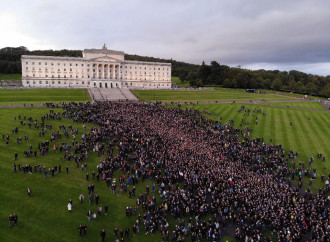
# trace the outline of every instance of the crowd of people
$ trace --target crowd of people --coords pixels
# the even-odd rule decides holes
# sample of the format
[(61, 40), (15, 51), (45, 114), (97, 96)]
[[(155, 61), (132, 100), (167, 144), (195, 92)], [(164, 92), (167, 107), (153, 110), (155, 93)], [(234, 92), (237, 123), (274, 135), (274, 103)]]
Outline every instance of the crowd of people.
[[(22, 126), (27, 121), (37, 129), (41, 127), (40, 138), (50, 131), (50, 141), (40, 142), (38, 146), (39, 153), (31, 147), (23, 153), (25, 157), (46, 155), (52, 145), (54, 152), (60, 151), (69, 163), (72, 159), (82, 171), (87, 171), (87, 160), (89, 151), (97, 152), (99, 156), (106, 154), (106, 158), (97, 165), (97, 172), (91, 172), (92, 179), (103, 180), (115, 195), (118, 186), (121, 194), (128, 192), (130, 198), (136, 198), (136, 206), (126, 208), (126, 216), (130, 217), (138, 214), (136, 222), (132, 226), (133, 234), (139, 233), (142, 225), (146, 234), (160, 232), (164, 241), (185, 241), (188, 237), (193, 241), (205, 239), (209, 241), (219, 241), (228, 224), (232, 224), (236, 227), (235, 234), (237, 240), (265, 240), (265, 231), (270, 231), (281, 241), (299, 241), (307, 238), (313, 241), (329, 241), (329, 177), (321, 176), (322, 181), (327, 185), (316, 194), (309, 192), (301, 193), (302, 176), (310, 176), (316, 179), (316, 171), (310, 167), (314, 159), (310, 161), (309, 168), (305, 168), (303, 162), (296, 166), (297, 152), (287, 152), (279, 145), (266, 144), (262, 138), (250, 139), (250, 129), (235, 129), (233, 121), (223, 125), (222, 120), (212, 121), (205, 118), (196, 110), (173, 108), (169, 109), (157, 104), (118, 102), (120, 103), (102, 102), (99, 103), (72, 103), (63, 105), (64, 111), (43, 116), (39, 122), (30, 118), (18, 116)], [(84, 133), (80, 142), (74, 137), (80, 132), (72, 127), (59, 126), (60, 131), (52, 131), (52, 125), (46, 124), (47, 120), (60, 120), (70, 118), (77, 122), (84, 123)], [(61, 165), (47, 169), (38, 164), (34, 169), (34, 173), (53, 175), (61, 170)], [(151, 188), (146, 187), (145, 193), (137, 194), (135, 186), (141, 181), (151, 180), (155, 182)], [(99, 195), (94, 193), (94, 184), (88, 186), (88, 204), (98, 203)], [(67, 137), (70, 133), (74, 139), (71, 145), (64, 141), (59, 147), (51, 144), (61, 138), (62, 134)], [(114, 230), (115, 237), (121, 240), (129, 236), (130, 228)], [(18, 164), (18, 170), (27, 173), (33, 173), (32, 166)], [(169, 214), (178, 221), (171, 232), (168, 219)], [(252, 113), (266, 115), (260, 110), (250, 110), (242, 108), (237, 112)], [(96, 220), (96, 213), (89, 210), (87, 214), (88, 221)], [(87, 225), (81, 225), (78, 229), (81, 237), (87, 230)], [(123, 173), (118, 180), (114, 177), (114, 173), (120, 169)], [(10, 138), (8, 134), (2, 137), (8, 146)], [(86, 123), (91, 123), (93, 127), (87, 134)], [(11, 226), (17, 223), (12, 215), (9, 219)], [(67, 206), (70, 213), (73, 207), (71, 199)], [(290, 182), (298, 178), (298, 187)], [(97, 212), (101, 216), (103, 206), (99, 206)], [(160, 201), (153, 195), (157, 192), (160, 196)], [(101, 231), (101, 238), (105, 239), (105, 231)], [(81, 193), (79, 200), (83, 203), (84, 197)], [(104, 208), (106, 216), (108, 212), (108, 204)], [(17, 126), (11, 133), (18, 134)], [(318, 154), (318, 158), (326, 159), (322, 154)], [(86, 173), (86, 180), (90, 181), (89, 173)], [(16, 173), (16, 163), (12, 166)], [(114, 155), (115, 147), (119, 151)], [(28, 187), (28, 196), (32, 191)], [(240, 136), (246, 137), (241, 142)], [(70, 173), (67, 165), (66, 174)], [(16, 152), (15, 160), (19, 159)]]
[[(97, 166), (100, 177), (115, 191), (117, 185), (113, 178), (114, 172), (120, 169), (124, 171), (125, 177), (119, 181), (120, 190), (128, 189), (133, 197), (133, 187), (140, 179), (157, 180), (157, 191), (161, 196), (161, 201), (157, 202), (146, 193), (147, 199), (142, 198), (137, 200), (137, 206), (144, 204), (145, 215), (140, 217), (132, 227), (139, 232), (142, 222), (147, 233), (154, 233), (159, 230), (164, 240), (184, 241), (189, 235), (192, 240), (206, 239), (210, 241), (219, 239), (229, 223), (236, 225), (236, 239), (241, 240), (251, 239), (260, 240), (265, 238), (265, 231), (272, 231), (279, 241), (298, 241), (308, 236), (311, 241), (325, 241), (329, 239), (329, 201), (327, 195), (327, 186), (315, 194), (302, 195), (298, 187), (291, 184), (289, 178), (288, 160), (293, 154), (285, 154), (285, 150), (280, 145), (266, 145), (261, 138), (239, 140), (241, 129), (236, 129), (231, 125), (225, 125), (220, 122), (205, 119), (198, 111), (178, 108), (168, 109), (156, 104), (103, 102), (101, 103), (70, 104), (64, 105), (63, 116), (72, 118), (75, 122), (90, 123), (95, 125), (79, 144), (75, 153), (81, 153), (83, 159), (87, 151), (92, 150), (104, 154), (106, 150), (108, 157)], [(169, 213), (179, 221), (174, 230), (169, 232), (168, 217)], [(111, 152), (115, 143), (118, 148), (118, 154), (114, 157)], [(188, 223), (183, 219), (190, 216)], [(203, 220), (207, 214), (211, 218)]]

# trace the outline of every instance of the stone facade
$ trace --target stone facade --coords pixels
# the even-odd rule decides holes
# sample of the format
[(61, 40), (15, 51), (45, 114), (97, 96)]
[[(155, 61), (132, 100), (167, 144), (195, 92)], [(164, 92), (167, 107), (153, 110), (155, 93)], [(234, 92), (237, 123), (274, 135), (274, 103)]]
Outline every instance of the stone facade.
[(85, 49), (83, 52), (83, 57), (66, 57), (44, 56), (22, 55), (21, 59), (22, 65), (22, 83), (24, 87), (45, 88), (61, 88), (65, 87), (72, 88), (89, 88), (93, 87), (102, 88), (122, 88), (124, 87), (132, 89), (167, 89), (171, 88), (171, 63), (132, 61), (124, 59), (124, 52), (120, 51), (108, 50), (104, 44), (103, 49)]

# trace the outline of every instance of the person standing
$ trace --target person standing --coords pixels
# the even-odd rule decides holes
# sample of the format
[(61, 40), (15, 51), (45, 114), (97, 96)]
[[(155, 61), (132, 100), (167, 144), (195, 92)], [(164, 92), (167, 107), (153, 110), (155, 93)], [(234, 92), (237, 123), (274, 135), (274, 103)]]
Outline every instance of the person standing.
[(87, 214), (88, 220), (88, 222), (91, 222), (92, 213), (90, 209)]
[(31, 195), (31, 189), (29, 188), (27, 188), (27, 193), (30, 198)]
[(108, 205), (106, 204), (104, 208), (105, 210), (105, 215), (109, 214), (108, 213)]
[(82, 237), (83, 230), (83, 226), (80, 224), (79, 228), (78, 226), (79, 236)]
[(105, 241), (106, 233), (104, 228), (101, 232), (100, 237), (101, 235), (102, 241), (103, 242)]
[(72, 208), (72, 204), (69, 202), (67, 206), (69, 212), (71, 213)]
[(82, 203), (84, 199), (84, 195), (82, 194), (81, 193), (79, 197), (80, 203)]

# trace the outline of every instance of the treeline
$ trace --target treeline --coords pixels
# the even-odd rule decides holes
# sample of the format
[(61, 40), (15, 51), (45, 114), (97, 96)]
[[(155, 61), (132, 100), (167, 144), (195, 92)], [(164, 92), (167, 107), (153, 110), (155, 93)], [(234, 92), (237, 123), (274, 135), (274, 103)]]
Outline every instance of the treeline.
[(330, 97), (330, 75), (326, 76), (327, 77), (316, 75), (308, 74), (298, 71), (293, 70), (288, 72), (276, 70), (269, 71), (265, 70), (257, 70), (255, 71), (221, 65), (217, 61), (212, 61), (209, 66), (203, 62), (201, 66), (199, 66), (198, 70), (194, 72), (183, 72), (179, 74), (180, 80), (188, 80), (192, 86), (221, 85), (228, 88), (261, 89), (270, 89), (283, 91), (287, 91), (304, 94), (321, 96), (326, 97)]
[(82, 57), (82, 51), (78, 50), (39, 50), (29, 51), (26, 47), (22, 46), (20, 47), (15, 47), (17, 48), (9, 47), (8, 47), (0, 49), (0, 73), (7, 74), (16, 74), (21, 73), (21, 55), (31, 55), (54, 56), (63, 56), (78, 57)]
[[(268, 89), (288, 91), (312, 95), (317, 95), (326, 97), (330, 97), (330, 76), (321, 76), (308, 74), (293, 70), (288, 72), (276, 70), (269, 71), (265, 70), (259, 70), (255, 71), (222, 65), (214, 60), (208, 65), (203, 62), (202, 65), (196, 65), (169, 59), (164, 59), (134, 55), (125, 54), (125, 60), (132, 60), (172, 63), (172, 76), (178, 76), (182, 82), (187, 81), (193, 86), (198, 87), (212, 85), (220, 85), (224, 87), (233, 88)], [(82, 57), (82, 50), (39, 50), (29, 51), (26, 47), (22, 46), (17, 48), (7, 47), (0, 50), (0, 73), (9, 74), (21, 73), (21, 63), (20, 61), (21, 55), (65, 56), (74, 57)]]

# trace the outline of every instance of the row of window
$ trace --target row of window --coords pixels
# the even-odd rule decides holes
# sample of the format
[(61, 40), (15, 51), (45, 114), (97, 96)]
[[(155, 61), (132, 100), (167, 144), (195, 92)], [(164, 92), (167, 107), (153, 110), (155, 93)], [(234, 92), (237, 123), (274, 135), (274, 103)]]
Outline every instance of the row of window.
[[(54, 66), (54, 63), (52, 62), (49, 64), (52, 66)], [(48, 65), (48, 62), (44, 62), (44, 65)], [(60, 66), (61, 64), (62, 63), (57, 63), (57, 66)], [(25, 62), (26, 65), (29, 65), (29, 62)], [(38, 62), (39, 65), (42, 65), (42, 62)], [(66, 66), (67, 63), (63, 63), (63, 66)], [(71, 66), (74, 64), (70, 63), (69, 62), (69, 66)], [(35, 62), (31, 62), (33, 66), (34, 64), (35, 66)], [(134, 69), (138, 69), (138, 67), (136, 65)], [(132, 69), (132, 66), (130, 66), (129, 65), (129, 69)], [(75, 63), (75, 66), (78, 66), (78, 63)], [(147, 70), (147, 67), (144, 67), (144, 70)], [(152, 69), (154, 70), (158, 69), (155, 67)], [(91, 66), (89, 65), (91, 64), (87, 64), (87, 67)], [(125, 66), (125, 70), (126, 68), (127, 70), (128, 66)], [(149, 66), (149, 70), (152, 70), (151, 66), (150, 68)], [(84, 64), (81, 64), (82, 67), (84, 67)], [(163, 72), (165, 69), (165, 68), (162, 68)], [(166, 69), (168, 72), (169, 68), (166, 68)], [(96, 65), (93, 65), (93, 67), (96, 67)], [(139, 69), (141, 70), (142, 68), (141, 66)], [(157, 70), (161, 70), (161, 68), (157, 68), (159, 69)], [(119, 67), (122, 68), (122, 66)]]
[[(61, 85), (62, 83), (61, 81), (57, 81), (57, 83), (54, 81), (38, 81), (35, 80), (31, 81), (26, 81), (27, 85), (31, 85), (30, 84), (36, 85), (37, 83), (40, 85), (57, 85)], [(142, 84), (144, 83), (140, 84), (143, 87), (148, 87), (146, 86), (152, 87), (150, 86), (157, 87), (170, 87), (170, 84), (148, 84)], [(129, 82), (125, 82), (124, 85), (129, 86), (130, 83), (130, 86), (133, 86), (132, 82), (128, 83)], [(69, 82), (69, 86), (70, 85), (75, 85), (73, 84), (79, 85), (81, 84), (77, 82), (75, 83)], [(85, 85), (85, 82), (83, 81), (82, 80), (81, 85)], [(63, 83), (65, 85), (67, 85), (68, 84), (65, 80)], [(118, 83), (115, 83), (115, 86), (118, 87)], [(90, 82), (87, 82), (88, 87), (90, 84)], [(96, 86), (96, 82), (94, 82), (94, 86)], [(112, 88), (112, 83), (111, 86)], [(137, 86), (139, 85), (134, 85)]]
[[(44, 65), (48, 65), (48, 62), (44, 62)], [(29, 65), (29, 62), (25, 62), (26, 65)], [(74, 64), (70, 63), (69, 62), (69, 66), (71, 66)], [(35, 66), (35, 62), (31, 62), (33, 66), (34, 64)], [(42, 65), (42, 62), (39, 62), (39, 65)], [(50, 63), (52, 67), (54, 64), (54, 63)], [(61, 63), (57, 63), (57, 64), (59, 67)], [(63, 66), (66, 66), (66, 63), (63, 63)], [(75, 63), (75, 66), (78, 66), (78, 63)], [(87, 64), (87, 67), (91, 66), (89, 65), (91, 64)], [(85, 64), (81, 64), (82, 68), (84, 65)]]
[[(41, 84), (46, 84), (46, 85), (50, 84), (54, 84), (53, 85), (57, 83), (54, 81), (41, 81), (40, 79), (39, 84), (43, 85)], [(38, 82), (34, 80), (35, 81), (31, 81), (33, 82), (31, 83), (35, 85)], [(58, 81), (57, 84), (60, 85), (63, 83), (60, 81)], [(26, 82), (29, 86), (30, 82), (30, 81), (26, 81)], [(63, 82), (65, 86), (67, 83), (66, 81)], [(82, 85), (86, 84), (84, 83), (86, 82), (82, 81)], [(74, 83), (77, 85), (79, 85), (79, 83), (78, 82)], [(70, 82), (70, 84), (74, 84), (73, 82)], [(90, 85), (90, 82), (86, 83), (89, 85)]]
[[(50, 77), (51, 76), (46, 75), (45, 76), (46, 78)], [(70, 78), (74, 78), (73, 75), (70, 75)], [(55, 78), (55, 75), (52, 75), (51, 77), (54, 78)], [(61, 75), (56, 76), (59, 78), (61, 78)], [(34, 73), (32, 76), (32, 77), (36, 77)], [(65, 75), (62, 77), (67, 78), (67, 76)], [(89, 74), (87, 77), (88, 78), (90, 78)], [(26, 75), (26, 77), (29, 77), (29, 75)], [(77, 75), (75, 78), (79, 78)], [(84, 76), (83, 76), (80, 78), (84, 78)]]

